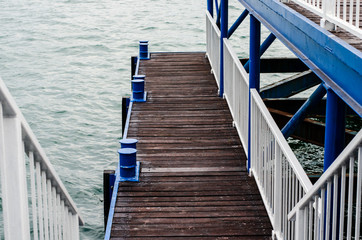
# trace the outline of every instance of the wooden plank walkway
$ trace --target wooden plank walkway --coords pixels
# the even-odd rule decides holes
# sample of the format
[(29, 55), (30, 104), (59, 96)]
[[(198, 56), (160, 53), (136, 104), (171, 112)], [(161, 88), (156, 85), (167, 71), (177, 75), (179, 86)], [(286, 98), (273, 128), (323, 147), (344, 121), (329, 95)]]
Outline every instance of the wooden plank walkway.
[(110, 239), (270, 239), (272, 228), (254, 179), (248, 176), (245, 167), (246, 158), (236, 131), (232, 126), (232, 120), (226, 101), (217, 97), (217, 87), (214, 79), (210, 72), (210, 67), (204, 53), (175, 53), (163, 54), (152, 54), (152, 59), (140, 61), (140, 74), (146, 74), (146, 91), (148, 91), (148, 99), (146, 103), (134, 103), (132, 111), (128, 137), (139, 139), (137, 157), (141, 164), (140, 183), (120, 183)]

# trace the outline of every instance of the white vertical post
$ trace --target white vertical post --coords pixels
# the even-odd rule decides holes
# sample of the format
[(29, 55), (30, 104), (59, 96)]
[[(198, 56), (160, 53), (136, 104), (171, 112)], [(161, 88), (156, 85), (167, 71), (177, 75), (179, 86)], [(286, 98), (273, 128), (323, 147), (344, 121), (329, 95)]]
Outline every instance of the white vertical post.
[(303, 219), (304, 209), (298, 209), (296, 213), (295, 230), (295, 234), (294, 238), (292, 235), (292, 239), (296, 239), (300, 240), (304, 239), (304, 221)]
[(49, 222), (48, 214), (47, 189), (47, 185), (46, 174), (43, 170), (42, 175), (42, 185), (43, 203), (43, 207), (44, 213), (43, 211), (44, 223), (44, 228), (45, 240), (49, 240), (49, 229), (48, 220)]
[(33, 220), (33, 226), (34, 238), (35, 240), (39, 239), (38, 232), (37, 210), (36, 192), (35, 181), (35, 173), (34, 169), (35, 167), (34, 160), (34, 156), (33, 152), (29, 152), (29, 167), (30, 171), (31, 189), (32, 208)]
[(59, 215), (57, 203), (57, 195), (55, 187), (53, 187), (52, 190), (53, 198), (52, 196), (53, 201), (53, 205), (54, 211), (53, 215), (54, 219), (54, 238), (55, 240), (59, 240), (58, 229), (58, 215)]
[(4, 233), (6, 239), (20, 239), (25, 240), (30, 239), (29, 215), (28, 206), (28, 200), (26, 174), (26, 170), (24, 158), (21, 127), (21, 124), (18, 118), (12, 117), (3, 118), (3, 110), (1, 105), (0, 110), (0, 162), (2, 189), (2, 199), (4, 223)]
[(355, 232), (355, 239), (360, 239), (360, 233), (361, 213), (361, 204), (362, 178), (362, 149), (361, 145), (358, 149), (358, 162), (357, 185), (356, 192), (357, 190), (356, 197), (356, 213)]
[(282, 159), (280, 151), (281, 151), (279, 145), (274, 143), (275, 147), (275, 169), (274, 178), (275, 176), (274, 183), (274, 207), (275, 205), (274, 214), (275, 221), (274, 224), (274, 232), (275, 230), (278, 235), (281, 233), (281, 227), (282, 201), (282, 194), (285, 194), (282, 190)]
[(38, 211), (39, 221), (39, 232), (40, 240), (44, 240), (44, 224), (43, 211), (42, 194), (42, 190), (41, 185), (42, 187), (41, 174), (41, 167), (39, 162), (36, 162), (36, 166), (37, 188)]
[(336, 2), (336, 0), (322, 0), (322, 5), (323, 17), (320, 22), (321, 27), (325, 28), (327, 30), (335, 30), (336, 28), (335, 24), (332, 23), (327, 20), (327, 16), (335, 16)]
[(49, 228), (50, 240), (54, 240), (54, 211), (55, 209), (53, 205), (53, 202), (52, 195), (53, 197), (52, 190), (51, 182), (48, 178), (47, 183), (47, 191), (48, 197), (49, 221)]

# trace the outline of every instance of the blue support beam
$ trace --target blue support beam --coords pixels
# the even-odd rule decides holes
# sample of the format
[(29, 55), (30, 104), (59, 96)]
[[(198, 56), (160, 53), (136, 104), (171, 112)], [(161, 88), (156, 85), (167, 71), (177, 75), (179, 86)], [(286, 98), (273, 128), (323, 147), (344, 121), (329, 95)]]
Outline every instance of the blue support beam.
[(247, 16), (249, 12), (246, 10), (245, 9), (235, 22), (230, 28), (228, 31), (227, 36), (228, 40), (231, 36), (239, 26), (244, 20)]
[(344, 148), (345, 132), (345, 118), (346, 108), (345, 104), (332, 89), (328, 89), (327, 92), (326, 117), (325, 141), (324, 162), (324, 170), (325, 172), (328, 168), (338, 156)]
[(281, 2), (274, 0), (239, 0), (245, 8), (267, 27), (273, 34), (299, 58), (328, 86), (333, 89), (338, 96), (362, 117), (362, 94), (360, 94), (362, 87), (362, 52), (354, 48), (300, 14), (291, 9)]
[[(274, 34), (272, 32), (264, 41), (260, 48), (260, 56), (262, 56), (268, 48), (269, 48), (276, 38)], [(249, 69), (249, 63), (250, 59), (244, 66), (245, 69), (248, 73)]]
[(207, 9), (211, 16), (213, 17), (213, 0), (207, 0)]
[[(281, 131), (286, 139), (293, 134), (293, 133), (298, 126), (300, 122), (304, 120), (309, 110), (309, 109), (318, 104), (321, 99), (323, 98), (326, 93), (326, 90), (322, 83), (319, 86), (312, 94), (309, 98), (294, 115), (283, 128)], [(343, 133), (344, 135), (344, 130)]]
[[(250, 15), (250, 61), (249, 84), (249, 89), (255, 88), (259, 93), (260, 89), (260, 43), (261, 29), (261, 25), (259, 21), (252, 15)], [(248, 129), (248, 164), (247, 169), (250, 170), (251, 156), (250, 141), (251, 131), (250, 102), (250, 93), (249, 96), (249, 106)]]
[[(228, 25), (228, 0), (221, 0), (220, 4), (221, 20), (221, 25), (220, 32), (221, 36), (220, 37), (220, 56), (223, 56), (224, 54), (223, 43), (223, 39), (227, 37)], [(220, 57), (220, 77), (219, 96), (222, 97), (223, 97), (224, 91), (224, 61), (223, 57)]]
[(321, 80), (310, 70), (305, 71), (290, 77), (281, 80), (275, 83), (266, 86), (261, 89), (260, 95), (263, 99), (266, 98), (284, 98), (292, 96), (321, 83)]

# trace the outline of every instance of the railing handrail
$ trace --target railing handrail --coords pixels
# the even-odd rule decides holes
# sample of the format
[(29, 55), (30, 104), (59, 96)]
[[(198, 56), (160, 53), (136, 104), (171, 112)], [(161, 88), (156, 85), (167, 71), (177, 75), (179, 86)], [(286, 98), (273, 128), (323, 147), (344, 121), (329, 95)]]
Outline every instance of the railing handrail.
[(79, 225), (84, 225), (84, 221), (80, 215), (80, 213), (65, 187), (45, 153), (32, 130), (31, 129), (20, 110), (11, 94), (3, 81), (0, 76), (0, 101), (3, 107), (3, 112), (5, 116), (12, 117), (17, 117), (20, 121), (25, 150), (26, 153), (33, 152), (34, 156), (34, 162), (39, 162), (43, 171), (46, 171), (49, 180), (51, 180), (63, 200), (73, 213), (78, 215)]
[[(4, 233), (5, 239), (31, 239), (30, 234), (35, 239), (44, 239), (55, 238), (64, 239), (79, 239), (79, 225), (84, 225), (84, 221), (80, 215), (78, 210), (66, 189), (36, 138), (30, 127), (1, 78), (0, 79), (0, 140), (1, 160), (0, 158), (1, 172), (3, 213), (4, 221)], [(32, 232), (30, 226), (31, 222), (33, 228)], [(28, 195), (28, 187), (31, 191)], [(28, 210), (31, 204), (31, 212)], [(28, 159), (24, 156), (27, 155)]]
[[(315, 5), (317, 1), (295, 0), (290, 0), (303, 7), (331, 23), (336, 25), (362, 39), (362, 29), (360, 29), (358, 21), (360, 12), (360, 8), (359, 6), (355, 9), (359, 9), (357, 14), (354, 10), (352, 19), (357, 17), (357, 20), (354, 26), (351, 20), (345, 19), (346, 14), (342, 14), (344, 18), (341, 18), (339, 13), (336, 14), (336, 11), (340, 11), (340, 6), (335, 4), (341, 4), (341, 2), (346, 0), (339, 1), (335, 1), (331, 4), (327, 5), (327, 1), (332, 1), (330, 0), (320, 0), (320, 7)], [(361, 2), (356, 1), (358, 5)], [(345, 11), (346, 9), (342, 10)]]
[(356, 151), (358, 147), (362, 144), (362, 128), (358, 133), (346, 147), (342, 152), (331, 165), (321, 176), (318, 180), (312, 187), (298, 203), (290, 212), (288, 215), (288, 219), (292, 219), (295, 217), (297, 210), (303, 208), (310, 201), (313, 196), (317, 194), (322, 187), (327, 183), (327, 181), (331, 179), (334, 175), (342, 166), (342, 165), (346, 163), (349, 159), (348, 157)]
[[(227, 38), (223, 38), (224, 48), (224, 64), (227, 64), (228, 60), (228, 54), (231, 58), (232, 62), (232, 69), (231, 74), (224, 70), (224, 81), (225, 85), (224, 90), (224, 95), (228, 103), (228, 105), (234, 121), (234, 124), (236, 128), (242, 143), (246, 155), (248, 155), (248, 146), (247, 127), (248, 111), (247, 109), (249, 89), (249, 76), (236, 54)], [(237, 90), (238, 91), (245, 91), (243, 92), (237, 92), (239, 94), (235, 94)], [(233, 85), (230, 90), (229, 84)], [(243, 89), (242, 85), (247, 88)], [(244, 104), (241, 103), (243, 98)], [(239, 105), (235, 102), (239, 101)], [(241, 88), (237, 88), (238, 85)], [(239, 85), (237, 84), (242, 81)]]
[[(211, 29), (212, 27), (213, 32), (208, 32), (208, 28), (207, 31), (206, 41), (207, 45), (207, 56), (209, 60), (211, 67), (217, 83), (219, 87), (219, 83), (220, 79), (219, 73), (220, 55), (219, 47), (217, 52), (213, 52), (213, 53), (209, 51), (213, 46), (215, 43), (212, 42), (213, 37), (208, 35), (210, 34), (211, 35), (215, 33), (217, 37), (217, 42), (216, 44), (220, 45), (220, 38), (221, 34), (220, 30), (215, 23), (213, 18), (207, 10), (206, 12), (206, 29), (208, 26), (208, 24), (211, 24)], [(215, 55), (218, 56), (218, 59), (215, 59)]]
[(303, 168), (296, 157), (274, 120), (264, 103), (256, 89), (251, 89), (251, 95), (259, 108), (271, 130), (276, 140), (279, 144), (283, 153), (286, 157), (298, 179), (301, 183), (305, 192), (309, 192), (313, 185), (309, 179)]
[(228, 51), (232, 57), (237, 68), (242, 75), (243, 75), (245, 83), (248, 85), (249, 85), (249, 82), (245, 79), (248, 79), (249, 74), (248, 74), (243, 66), (240, 61), (235, 52), (232, 48), (229, 42), (231, 42), (226, 38), (224, 38), (224, 42), (226, 47)]

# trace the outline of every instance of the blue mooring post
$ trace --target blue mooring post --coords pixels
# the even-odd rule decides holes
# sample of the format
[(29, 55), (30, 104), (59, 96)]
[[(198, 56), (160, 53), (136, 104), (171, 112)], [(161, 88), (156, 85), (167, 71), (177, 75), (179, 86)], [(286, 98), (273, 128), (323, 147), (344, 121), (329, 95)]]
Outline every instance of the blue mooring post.
[(146, 92), (144, 91), (145, 79), (145, 75), (134, 75), (133, 78), (133, 80), (131, 80), (132, 86), (132, 101), (137, 102), (145, 102), (146, 100)]
[(150, 56), (148, 50), (148, 41), (144, 40), (140, 41), (139, 42), (139, 58), (142, 59), (149, 59)]
[(219, 75), (220, 81), (219, 96), (222, 97), (223, 97), (224, 91), (224, 62), (223, 57), (224, 53), (223, 44), (223, 39), (227, 37), (228, 27), (228, 0), (221, 0), (220, 6), (221, 16), (221, 26), (220, 33), (221, 31), (220, 42), (220, 77)]
[(250, 152), (251, 146), (250, 148), (251, 141), (250, 143), (251, 129), (251, 119), (250, 114), (251, 102), (250, 89), (255, 88), (259, 93), (260, 89), (260, 41), (261, 31), (260, 33), (261, 26), (259, 21), (252, 15), (250, 15), (250, 50), (249, 57), (250, 61), (249, 84), (249, 106), (248, 129), (248, 163), (247, 170), (249, 171), (250, 168), (251, 158), (252, 157)]
[(213, 17), (213, 0), (207, 0), (207, 9), (211, 16)]
[(124, 139), (121, 139), (119, 142), (121, 146), (121, 148), (132, 148), (137, 149), (136, 145), (138, 142), (138, 140), (137, 139), (133, 139), (128, 138)]
[(136, 161), (137, 158), (136, 155), (137, 154), (136, 145), (138, 141), (137, 139), (123, 139), (119, 141), (121, 145), (121, 149), (118, 150), (119, 156), (120, 177), (120, 181), (127, 181), (138, 182), (139, 180), (140, 162)]
[(326, 117), (325, 140), (324, 163), (324, 170), (325, 172), (328, 168), (338, 156), (344, 148), (345, 124), (345, 104), (336, 94), (332, 89), (327, 89)]

